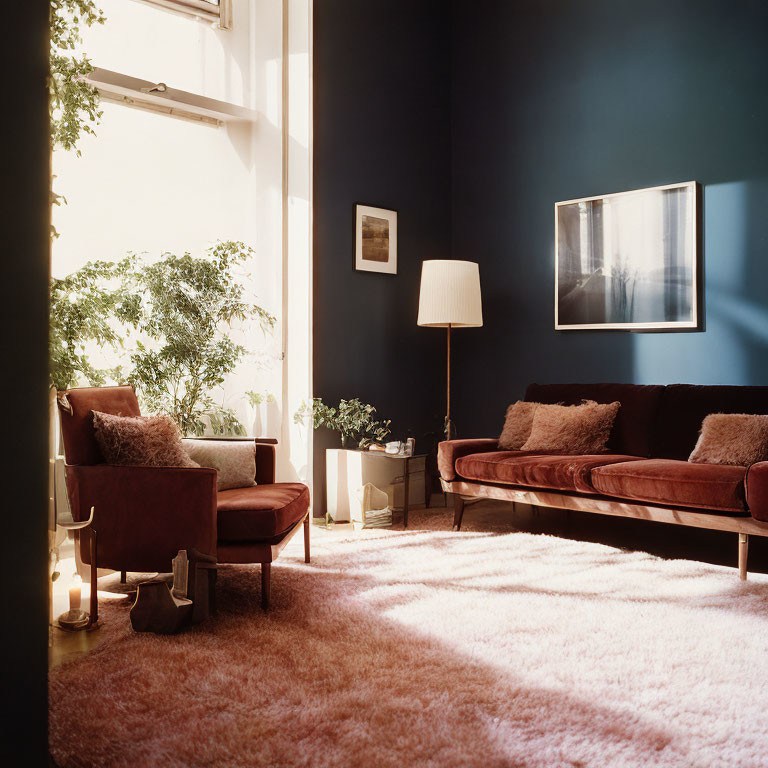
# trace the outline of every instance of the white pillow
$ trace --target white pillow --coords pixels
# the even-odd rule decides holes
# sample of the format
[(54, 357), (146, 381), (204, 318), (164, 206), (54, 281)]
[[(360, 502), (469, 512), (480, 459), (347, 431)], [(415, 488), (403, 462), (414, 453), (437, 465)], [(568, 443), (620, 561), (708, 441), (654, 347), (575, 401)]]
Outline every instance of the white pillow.
[(251, 487), (255, 485), (256, 463), (255, 459), (256, 449), (254, 440), (240, 440), (190, 439), (183, 439), (184, 447), (191, 459), (203, 467), (213, 468), (217, 470), (217, 487), (219, 491), (229, 489)]

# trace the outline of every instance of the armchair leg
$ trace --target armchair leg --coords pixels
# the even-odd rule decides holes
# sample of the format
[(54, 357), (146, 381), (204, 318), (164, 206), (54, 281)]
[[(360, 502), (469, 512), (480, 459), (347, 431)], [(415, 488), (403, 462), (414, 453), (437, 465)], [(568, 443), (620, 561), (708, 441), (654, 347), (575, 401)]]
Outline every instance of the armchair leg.
[(458, 494), (454, 494), (454, 514), (453, 531), (460, 531), (465, 504), (464, 499)]
[(264, 611), (267, 611), (269, 607), (270, 585), (271, 567), (271, 563), (267, 562), (261, 563), (261, 606)]
[(310, 563), (310, 512), (308, 512), (304, 519), (304, 559), (305, 563)]

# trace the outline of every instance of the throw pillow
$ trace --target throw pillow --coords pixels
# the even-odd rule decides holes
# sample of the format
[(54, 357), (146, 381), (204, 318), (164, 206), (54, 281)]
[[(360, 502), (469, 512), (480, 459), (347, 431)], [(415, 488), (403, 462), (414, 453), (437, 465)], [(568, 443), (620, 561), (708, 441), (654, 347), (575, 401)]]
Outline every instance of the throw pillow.
[(189, 456), (184, 449), (180, 432), (174, 421), (166, 414), (124, 417), (93, 410), (93, 421), (96, 439), (107, 464), (122, 465), (168, 466), (185, 467), (200, 467)]
[(201, 466), (217, 469), (217, 486), (218, 490), (249, 487), (256, 485), (255, 481), (256, 467), (256, 447), (253, 440), (222, 440), (184, 439), (183, 444), (191, 459)]
[(707, 415), (703, 421), (699, 437), (695, 447), (689, 458), (689, 462), (727, 465), (748, 466), (761, 461), (768, 460), (768, 415), (730, 414), (718, 414)]
[(504, 425), (498, 441), (498, 449), (503, 450), (519, 450), (526, 441), (530, 435), (535, 411), (539, 403), (523, 401), (518, 401), (508, 406), (506, 412)]
[(612, 427), (620, 406), (618, 401), (607, 404), (599, 404), (593, 401), (586, 401), (582, 404), (571, 406), (541, 404), (535, 410), (530, 436), (520, 450), (531, 451), (556, 452), (566, 454), (597, 454), (606, 452), (606, 446)]

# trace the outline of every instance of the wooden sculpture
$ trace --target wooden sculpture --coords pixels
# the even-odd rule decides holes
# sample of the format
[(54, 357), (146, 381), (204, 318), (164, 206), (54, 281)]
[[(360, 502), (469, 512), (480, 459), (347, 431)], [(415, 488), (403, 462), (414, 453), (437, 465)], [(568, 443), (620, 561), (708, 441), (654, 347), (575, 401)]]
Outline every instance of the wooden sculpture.
[(186, 625), (199, 623), (215, 612), (215, 585), (217, 573), (216, 558), (193, 550), (180, 550), (173, 562), (173, 588), (166, 581), (158, 579), (139, 583), (135, 602), (130, 612), (131, 625), (136, 632), (149, 631), (161, 634), (174, 634)]

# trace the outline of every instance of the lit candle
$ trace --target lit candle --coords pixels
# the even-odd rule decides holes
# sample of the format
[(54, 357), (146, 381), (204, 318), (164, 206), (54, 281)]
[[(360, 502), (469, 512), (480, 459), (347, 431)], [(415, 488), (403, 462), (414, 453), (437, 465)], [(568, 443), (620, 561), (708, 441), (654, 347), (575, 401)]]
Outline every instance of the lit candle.
[(80, 574), (75, 574), (72, 585), (69, 589), (69, 602), (71, 611), (81, 611), (81, 598), (82, 580)]

